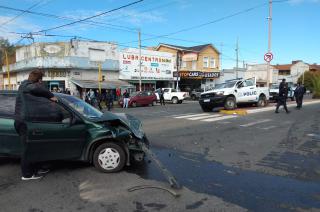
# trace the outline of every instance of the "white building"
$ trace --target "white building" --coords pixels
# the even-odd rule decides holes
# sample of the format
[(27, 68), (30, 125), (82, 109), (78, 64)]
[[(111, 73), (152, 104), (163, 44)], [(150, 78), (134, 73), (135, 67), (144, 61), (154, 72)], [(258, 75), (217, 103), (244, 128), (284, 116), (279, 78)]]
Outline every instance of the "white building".
[(219, 77), (216, 81), (215, 79), (215, 84), (219, 84), (223, 83), (227, 81), (233, 80), (239, 78), (243, 78), (245, 77), (245, 73), (246, 69), (242, 68), (237, 68), (239, 69), (234, 68), (232, 69), (223, 69), (220, 73), (220, 79)]
[[(173, 54), (165, 52), (154, 51), (150, 50), (141, 50), (141, 78), (142, 90), (146, 90), (155, 89), (159, 87), (173, 87), (174, 78), (173, 75), (174, 70), (175, 58)], [(124, 80), (136, 86), (137, 90), (139, 89), (140, 78), (139, 55), (139, 49), (132, 48), (128, 48), (121, 51), (119, 55), (119, 66), (120, 68), (119, 79)]]
[[(131, 87), (128, 83), (119, 80), (119, 66), (117, 45), (109, 42), (91, 42), (75, 40), (68, 42), (44, 43), (36, 43), (16, 49), (16, 63), (10, 65), (10, 80), (11, 88), (16, 89), (23, 80), (27, 79), (29, 74), (32, 70), (39, 69), (44, 71), (45, 75), (43, 80), (51, 91), (55, 87), (62, 90), (67, 89), (74, 91), (77, 89), (80, 91), (86, 88), (98, 88), (98, 66), (101, 65), (102, 77), (106, 81), (102, 82), (102, 88), (107, 89), (114, 89), (117, 87)], [(9, 88), (7, 75), (5, 74), (6, 68), (4, 65), (3, 70), (3, 82), (5, 90)]]
[[(257, 85), (261, 87), (265, 87), (267, 86), (267, 82), (270, 84), (274, 83), (278, 83), (278, 72), (273, 66), (269, 66), (268, 68), (268, 64), (258, 64), (254, 65), (247, 65), (247, 70), (246, 70), (244, 78), (250, 78), (255, 77)], [(269, 80), (268, 77), (268, 69), (269, 71)]]
[(290, 64), (284, 64), (278, 65), (280, 64), (274, 65), (275, 69), (277, 69), (279, 73), (279, 80), (286, 79), (287, 82), (290, 82), (294, 84), (297, 84), (299, 76), (300, 77), (305, 72), (310, 70), (310, 66), (306, 63), (300, 60), (296, 60), (298, 61), (292, 61), (292, 63)]

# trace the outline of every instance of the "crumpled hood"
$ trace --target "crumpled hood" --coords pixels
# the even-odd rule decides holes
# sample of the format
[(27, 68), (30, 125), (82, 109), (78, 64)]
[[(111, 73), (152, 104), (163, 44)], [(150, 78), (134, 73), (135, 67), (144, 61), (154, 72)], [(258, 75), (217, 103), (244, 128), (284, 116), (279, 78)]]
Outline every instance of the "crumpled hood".
[(124, 113), (117, 113), (105, 112), (102, 117), (96, 120), (98, 122), (105, 122), (119, 121), (129, 129), (137, 138), (142, 139), (145, 133), (144, 132), (142, 128), (142, 122), (138, 119), (131, 115)]

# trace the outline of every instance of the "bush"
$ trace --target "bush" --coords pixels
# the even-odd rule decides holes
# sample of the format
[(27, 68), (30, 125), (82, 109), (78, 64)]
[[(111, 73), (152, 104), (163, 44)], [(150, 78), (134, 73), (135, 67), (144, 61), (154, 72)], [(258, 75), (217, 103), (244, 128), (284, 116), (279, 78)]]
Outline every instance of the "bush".
[(298, 80), (298, 82), (302, 83), (302, 85), (303, 83), (306, 89), (312, 91), (310, 92), (314, 92), (314, 84), (313, 80), (317, 77), (320, 77), (320, 72), (315, 72), (307, 71), (306, 73), (305, 71), (304, 78), (304, 83), (302, 82), (303, 80), (303, 76), (301, 75)]
[(320, 75), (315, 75), (313, 79), (312, 78), (313, 90), (313, 98), (320, 98)]

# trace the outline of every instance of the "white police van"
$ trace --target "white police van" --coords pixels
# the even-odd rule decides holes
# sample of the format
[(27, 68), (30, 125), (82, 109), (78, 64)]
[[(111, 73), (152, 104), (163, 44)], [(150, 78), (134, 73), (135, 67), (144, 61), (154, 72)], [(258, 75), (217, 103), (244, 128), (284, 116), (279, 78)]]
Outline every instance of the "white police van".
[(228, 110), (231, 110), (236, 108), (238, 104), (245, 103), (251, 103), (255, 104), (259, 107), (263, 107), (268, 104), (269, 96), (269, 89), (266, 87), (256, 87), (256, 78), (246, 79), (234, 80), (228, 81), (222, 84), (217, 85), (214, 89), (206, 92), (201, 93), (200, 100), (199, 98), (199, 103), (202, 108), (205, 112), (211, 111), (215, 107), (223, 107)]

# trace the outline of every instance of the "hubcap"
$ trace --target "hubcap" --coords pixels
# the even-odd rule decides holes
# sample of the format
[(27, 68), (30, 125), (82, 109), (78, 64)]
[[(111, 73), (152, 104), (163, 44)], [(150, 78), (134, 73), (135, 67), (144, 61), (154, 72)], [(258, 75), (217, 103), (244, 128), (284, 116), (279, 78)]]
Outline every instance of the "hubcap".
[(98, 160), (101, 167), (106, 170), (111, 170), (117, 168), (120, 162), (120, 155), (118, 151), (116, 149), (112, 148), (106, 148), (102, 150), (101, 150), (98, 157)]
[(227, 105), (230, 107), (234, 107), (234, 102), (232, 100), (228, 100), (230, 101), (227, 101)]

